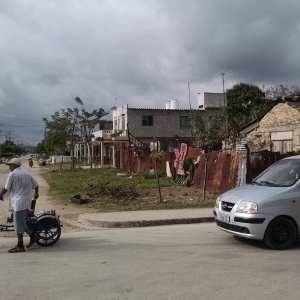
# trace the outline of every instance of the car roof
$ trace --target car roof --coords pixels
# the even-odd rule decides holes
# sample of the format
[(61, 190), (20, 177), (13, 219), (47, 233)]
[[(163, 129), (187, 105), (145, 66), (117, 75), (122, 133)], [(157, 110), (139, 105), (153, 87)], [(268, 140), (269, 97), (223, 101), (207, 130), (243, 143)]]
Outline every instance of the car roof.
[(296, 155), (294, 156), (290, 156), (283, 159), (300, 159), (300, 155)]

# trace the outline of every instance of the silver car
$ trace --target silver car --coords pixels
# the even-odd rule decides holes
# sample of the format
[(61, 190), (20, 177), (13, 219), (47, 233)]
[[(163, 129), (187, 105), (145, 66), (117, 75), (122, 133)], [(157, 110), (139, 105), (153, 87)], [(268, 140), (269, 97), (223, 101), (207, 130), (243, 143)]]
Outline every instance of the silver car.
[(300, 155), (283, 159), (274, 164), (253, 180), (251, 184), (238, 187), (226, 192), (217, 198), (213, 212), (214, 212), (215, 220), (218, 228), (228, 233), (238, 236), (250, 239), (263, 240), (270, 248), (281, 250), (291, 248), (295, 242), (299, 240), (300, 208)]

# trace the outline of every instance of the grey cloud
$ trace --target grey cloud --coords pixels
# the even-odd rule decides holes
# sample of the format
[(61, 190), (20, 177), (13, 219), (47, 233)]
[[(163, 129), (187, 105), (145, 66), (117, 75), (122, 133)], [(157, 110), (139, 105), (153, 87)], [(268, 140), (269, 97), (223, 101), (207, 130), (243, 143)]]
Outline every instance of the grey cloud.
[(7, 110), (8, 104), (14, 103), (25, 116), (31, 115), (37, 118), (48, 117), (58, 109), (75, 106), (74, 98), (79, 95), (85, 102), (88, 110), (99, 106), (108, 109), (115, 104), (117, 98), (118, 105), (129, 104), (130, 107), (164, 107), (167, 100), (178, 99), (181, 108), (189, 108), (187, 82), (191, 83), (193, 102), (196, 106), (196, 96), (198, 92), (222, 92), (221, 78), (214, 75), (224, 69), (233, 69), (232, 76), (226, 76), (226, 88), (237, 82), (247, 82), (260, 85), (298, 85), (300, 52), (298, 52), (300, 23), (298, 16), (300, 5), (299, 1), (290, 1), (228, 0), (224, 1), (198, 0), (160, 0), (104, 1), (88, 0), (84, 1), (74, 0), (50, 1), (26, 0), (0, 1), (1, 33), (0, 62), (0, 110)]

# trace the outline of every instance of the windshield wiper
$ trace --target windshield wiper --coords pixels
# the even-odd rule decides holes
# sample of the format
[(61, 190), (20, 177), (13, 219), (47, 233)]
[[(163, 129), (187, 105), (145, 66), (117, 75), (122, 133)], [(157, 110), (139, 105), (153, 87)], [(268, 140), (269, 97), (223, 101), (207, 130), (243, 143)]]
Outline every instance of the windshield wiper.
[(251, 184), (255, 184), (261, 186), (262, 184), (260, 182), (256, 181), (252, 181)]
[(272, 186), (274, 186), (274, 182), (270, 181), (260, 181), (260, 183), (266, 184)]

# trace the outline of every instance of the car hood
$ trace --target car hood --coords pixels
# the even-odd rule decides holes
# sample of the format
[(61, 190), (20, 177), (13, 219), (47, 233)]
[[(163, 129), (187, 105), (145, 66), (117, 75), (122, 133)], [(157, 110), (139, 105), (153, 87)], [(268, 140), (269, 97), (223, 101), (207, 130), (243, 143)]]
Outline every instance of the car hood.
[(238, 187), (228, 191), (221, 195), (221, 201), (224, 201), (233, 203), (237, 203), (244, 200), (245, 201), (252, 201), (257, 203), (269, 196), (283, 190), (288, 188), (286, 187), (272, 187), (266, 186), (248, 185), (244, 185), (239, 187)]

